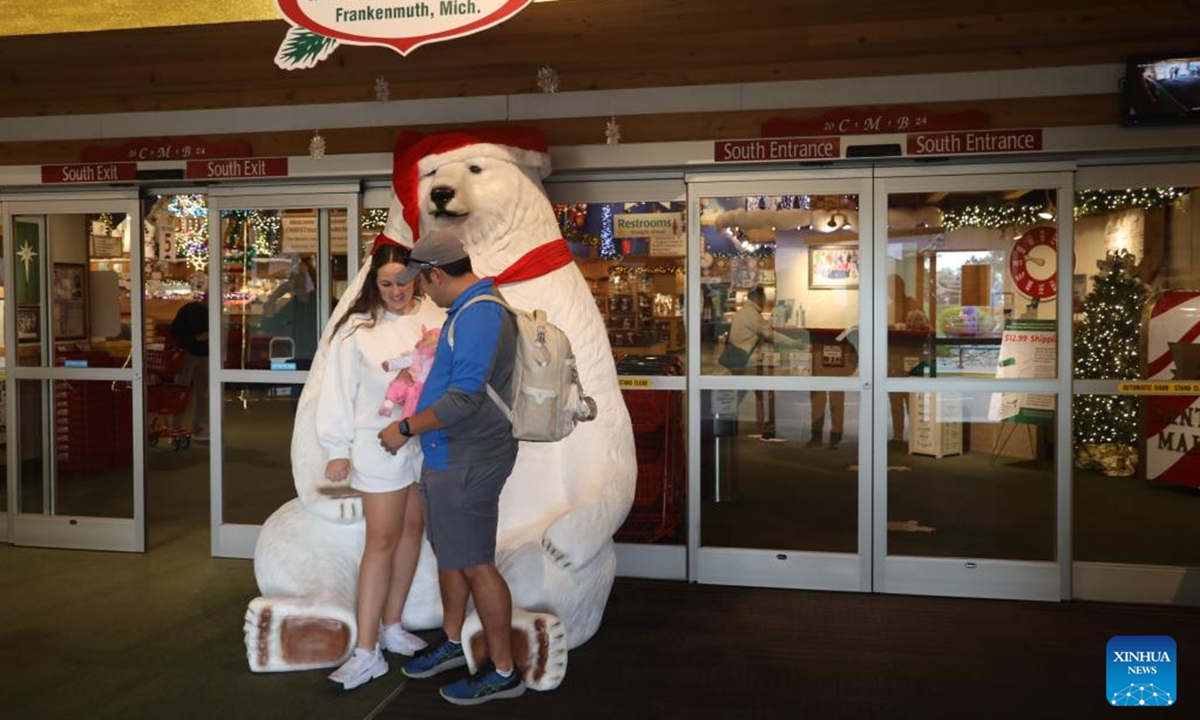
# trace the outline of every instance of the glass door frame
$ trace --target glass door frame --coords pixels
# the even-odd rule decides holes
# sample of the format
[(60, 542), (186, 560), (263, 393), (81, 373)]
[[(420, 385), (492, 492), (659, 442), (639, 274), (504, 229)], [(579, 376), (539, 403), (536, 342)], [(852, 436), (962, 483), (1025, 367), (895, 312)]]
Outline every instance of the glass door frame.
[[(209, 211), (209, 238), (221, 238), (221, 213), (232, 210), (263, 210), (318, 209), (318, 254), (317, 301), (319, 309), (329, 308), (332, 284), (331, 241), (328, 222), (320, 222), (326, 211), (344, 209), (347, 213), (347, 252), (350, 277), (357, 272), (359, 257), (358, 229), (361, 212), (361, 188), (359, 182), (344, 183), (276, 185), (237, 185), (209, 187), (207, 191)], [(262, 525), (225, 523), (223, 503), (223, 385), (227, 383), (274, 385), (305, 383), (308, 373), (303, 370), (259, 370), (227, 369), (219, 359), (225, 357), (221, 332), (210, 332), (208, 357), (216, 359), (209, 374), (210, 462), (210, 518), (212, 555), (219, 557), (252, 558)], [(222, 298), (222, 272), (209, 272), (209, 298)], [(209, 302), (209, 328), (222, 328), (222, 302)], [(222, 268), (222, 249), (219, 242), (209, 242), (209, 268)], [(323, 334), (328, 317), (328, 312), (318, 312), (318, 338)], [(280, 460), (291, 466), (290, 455)]]
[[(613, 179), (563, 176), (550, 178), (544, 184), (551, 203), (605, 203), (686, 201), (687, 192), (682, 173), (673, 173), (666, 175), (631, 175)], [(624, 577), (637, 577), (674, 580), (686, 580), (688, 571), (688, 544), (645, 544), (616, 542), (617, 574)], [(623, 391), (667, 390), (673, 392), (685, 392), (688, 384), (687, 376), (640, 376), (622, 375), (618, 378)], [(688, 352), (686, 362), (689, 367), (696, 362), (698, 357)], [(684, 288), (690, 292), (690, 284)], [(689, 434), (685, 427), (685, 437)]]
[[(870, 328), (874, 305), (869, 301), (874, 275), (874, 243), (862, 241), (861, 227), (873, 227), (874, 193), (870, 169), (854, 169), (737, 173), (695, 173), (687, 175), (689, 224), (688, 233), (688, 302), (687, 312), (688, 372), (688, 543), (690, 579), (701, 583), (862, 592), (871, 591), (872, 494), (870, 433), (873, 427), (871, 393), (874, 333), (859, 332), (859, 374), (852, 376), (730, 376), (701, 374), (701, 307), (695, 299), (701, 297), (699, 198), (703, 197), (766, 195), (855, 195), (859, 198), (860, 268), (859, 328)], [(856, 553), (803, 551), (792, 548), (754, 549), (701, 545), (701, 401), (704, 391), (752, 390), (844, 392), (858, 398), (859, 430), (856, 516)]]
[[(1072, 368), (1071, 295), (1060, 271), (1059, 292), (1056, 298), (1057, 338), (1057, 378), (1044, 380), (944, 379), (887, 377), (887, 322), (879, 322), (873, 327), (874, 367), (874, 438), (872, 475), (874, 479), (872, 585), (875, 592), (1056, 601), (1071, 596), (1071, 398)], [(887, 556), (888, 484), (887, 427), (889, 392), (999, 392), (1055, 393), (1056, 397), (1055, 518), (1055, 560), (1048, 562), (962, 558), (893, 557)], [(876, 172), (873, 243), (884, 248), (887, 242), (888, 195), (892, 192), (941, 192), (952, 186), (955, 191), (1011, 190), (1017, 187), (1053, 188), (1057, 193), (1059, 258), (1074, 258), (1074, 165), (1069, 163), (1015, 164), (1001, 165), (970, 165), (935, 168), (879, 168)], [(879, 318), (887, 318), (887, 291), (876, 289), (873, 314)], [(885, 275), (886, 251), (875, 252), (874, 269), (877, 278)], [(1058, 268), (1071, 267), (1069, 262), (1058, 261)]]
[[(16, 217), (73, 214), (124, 213), (131, 221), (129, 260), (130, 266), (131, 359), (125, 368), (60, 368), (45, 364), (53, 358), (47, 353), (37, 366), (19, 366), (17, 360), (16, 302), (5, 304), (6, 383), (8, 428), (7, 456), (8, 468), (8, 508), (5, 514), (6, 536), (14, 545), (133, 552), (146, 551), (143, 397), (142, 379), (143, 369), (142, 308), (142, 213), (137, 189), (10, 194), (2, 197), (5, 257), (13, 258), (13, 222)], [(123, 382), (131, 383), (133, 517), (122, 518), (20, 513), (17, 498), (20, 452), (16, 383), (28, 380), (40, 381)], [(54, 417), (44, 417), (44, 447), (52, 444)], [(38, 267), (45, 281), (47, 249), (44, 245)], [(55, 463), (50, 461), (45, 482), (54, 483)], [(43, 219), (41, 235), (44, 244), (48, 241), (46, 225)], [(50, 304), (44, 302), (43, 315), (50, 312)], [(41, 282), (42, 293), (50, 291), (47, 283)], [(52, 398), (47, 398), (45, 407), (53, 408)], [(47, 317), (42, 317), (42, 326), (47, 327)]]

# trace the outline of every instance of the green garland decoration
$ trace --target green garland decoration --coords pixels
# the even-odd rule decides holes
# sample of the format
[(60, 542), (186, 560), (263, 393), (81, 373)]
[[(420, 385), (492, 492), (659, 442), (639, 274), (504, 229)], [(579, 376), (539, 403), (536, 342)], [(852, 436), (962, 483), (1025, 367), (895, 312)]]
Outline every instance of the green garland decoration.
[[(1121, 190), (1085, 190), (1076, 192), (1074, 214), (1076, 219), (1092, 215), (1135, 207), (1147, 211), (1168, 205), (1192, 191), (1188, 188), (1172, 187), (1132, 188)], [(948, 210), (943, 213), (943, 229), (948, 232), (967, 227), (977, 227), (992, 228), (1019, 225), (1031, 225), (1055, 219), (1043, 217), (1043, 212), (1054, 212), (1054, 208), (1045, 204), (1028, 204), (1006, 203), (994, 205), (974, 205), (958, 210)]]
[(1160, 187), (1156, 188), (1131, 188), (1123, 190), (1084, 190), (1076, 193), (1074, 217), (1079, 218), (1101, 213), (1136, 207), (1147, 211), (1173, 203), (1178, 198), (1188, 194), (1191, 189), (1175, 187)]
[(1047, 208), (1043, 205), (1020, 205), (1012, 203), (997, 205), (974, 205), (958, 210), (948, 210), (943, 213), (942, 228), (948, 232), (967, 227), (978, 227), (991, 228), (1018, 225), (1032, 225), (1045, 219), (1038, 215)]

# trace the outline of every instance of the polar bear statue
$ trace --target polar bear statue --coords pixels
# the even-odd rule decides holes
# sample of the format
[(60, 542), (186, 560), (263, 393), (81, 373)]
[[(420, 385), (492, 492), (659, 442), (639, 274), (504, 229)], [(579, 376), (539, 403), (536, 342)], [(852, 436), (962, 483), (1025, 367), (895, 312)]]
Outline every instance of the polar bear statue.
[[(511, 588), (513, 606), (539, 615), (514, 610), (514, 648), (528, 648), (529, 658), (521, 661), (532, 689), (556, 687), (565, 671), (565, 649), (579, 646), (597, 631), (615, 574), (616, 556), (612, 538), (632, 505), (636, 479), (636, 457), (630, 420), (622, 398), (604, 322), (582, 275), (571, 258), (541, 181), (551, 170), (544, 138), (537, 131), (508, 128), (423, 136), (405, 132), (394, 152), (394, 195), (384, 235), (409, 245), (430, 229), (453, 227), (462, 235), (477, 275), (495, 277), (504, 297), (515, 307), (543, 310), (570, 338), (585, 391), (598, 403), (597, 419), (578, 425), (570, 436), (556, 443), (522, 443), (515, 467), (501, 495), (496, 563)], [(282, 506), (264, 524), (255, 553), (255, 573), (262, 596), (250, 602), (245, 625), (248, 660), (252, 671), (298, 670), (336, 665), (349, 654), (356, 640), (355, 601), (358, 567), (365, 536), (360, 499), (342, 485), (334, 486), (322, 477), (326, 459), (316, 439), (314, 412), (329, 336), (326, 329), (297, 407), (291, 454), (298, 497)], [(441, 627), (441, 611), (435, 561), (426, 542), (401, 621), (409, 630)], [(343, 296), (326, 328), (331, 327), (358, 293), (365, 269)], [(556, 668), (547, 668), (547, 653), (563, 655)], [(562, 623), (546, 625), (542, 612), (556, 616)], [(463, 630), (470, 641), (472, 620)], [(535, 665), (543, 676), (530, 677)], [(467, 655), (474, 669), (474, 650)]]

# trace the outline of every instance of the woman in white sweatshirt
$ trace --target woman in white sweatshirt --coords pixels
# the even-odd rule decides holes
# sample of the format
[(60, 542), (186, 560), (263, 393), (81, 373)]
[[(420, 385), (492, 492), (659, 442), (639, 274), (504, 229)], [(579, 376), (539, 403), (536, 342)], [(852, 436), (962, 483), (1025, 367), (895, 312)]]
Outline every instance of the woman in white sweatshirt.
[[(419, 443), (409, 443), (393, 456), (381, 447), (377, 434), (385, 426), (400, 417), (400, 408), (381, 415), (388, 385), (397, 373), (385, 370), (386, 362), (414, 349), (425, 329), (440, 329), (446, 313), (432, 302), (415, 296), (413, 283), (402, 285), (397, 280), (408, 259), (408, 248), (380, 241), (372, 252), (371, 266), (358, 297), (333, 331), (317, 406), (317, 435), (329, 458), (324, 475), (335, 483), (349, 479), (351, 487), (362, 493), (366, 535), (357, 593), (357, 645), (345, 664), (329, 676), (330, 681), (349, 690), (386, 673), (389, 668), (380, 648), (409, 656), (425, 646), (424, 641), (401, 628), (400, 618), (417, 565), (422, 542), (423, 516), (419, 494), (413, 486), (420, 474), (422, 457)], [(407, 415), (415, 408), (404, 408)]]

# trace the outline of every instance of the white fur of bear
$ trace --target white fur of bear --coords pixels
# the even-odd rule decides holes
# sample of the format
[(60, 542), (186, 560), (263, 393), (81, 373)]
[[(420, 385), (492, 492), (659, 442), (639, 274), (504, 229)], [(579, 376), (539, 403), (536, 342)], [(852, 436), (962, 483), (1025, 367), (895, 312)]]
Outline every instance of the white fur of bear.
[[(497, 565), (510, 586), (514, 607), (558, 616), (562, 626), (550, 622), (549, 634), (566, 632), (566, 647), (577, 647), (597, 632), (615, 574), (616, 556), (612, 538), (632, 504), (636, 479), (636, 459), (631, 424), (619, 387), (604, 322), (579, 269), (573, 262), (546, 275), (501, 287), (502, 295), (517, 308), (542, 309), (570, 338), (584, 389), (598, 404), (595, 421), (580, 424), (568, 438), (555, 443), (522, 443), (517, 462), (500, 498)], [(246, 617), (246, 647), (252, 671), (294, 670), (335, 665), (354, 647), (357, 574), (365, 535), (359, 498), (324, 480), (325, 453), (316, 442), (314, 412), (329, 337), (323, 338), (298, 405), (292, 448), (293, 470), (299, 497), (282, 506), (264, 525), (255, 554), (255, 571), (262, 597), (252, 600)], [(489, 156), (447, 163), (419, 181), (421, 231), (451, 227), (462, 233), (477, 276), (495, 276), (533, 248), (561, 237), (559, 226), (536, 169)], [(440, 627), (441, 611), (434, 559), (427, 543), (402, 618), (409, 630)], [(433, 187), (452, 189), (454, 196), (440, 211), (429, 196)], [(565, 648), (560, 670), (545, 677), (542, 687), (556, 686), (565, 670)], [(352, 286), (332, 316), (336, 319), (357, 293)]]

